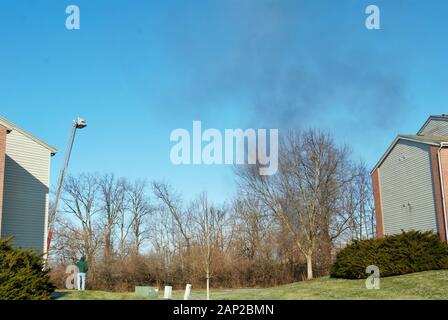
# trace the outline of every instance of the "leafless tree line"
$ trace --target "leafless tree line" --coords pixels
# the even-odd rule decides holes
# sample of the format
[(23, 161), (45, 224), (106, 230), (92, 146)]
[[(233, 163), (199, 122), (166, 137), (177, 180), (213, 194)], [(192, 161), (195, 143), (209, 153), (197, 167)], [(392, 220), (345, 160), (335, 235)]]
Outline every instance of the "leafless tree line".
[(113, 290), (128, 290), (139, 284), (147, 284), (183, 286), (186, 282), (206, 287), (264, 286), (290, 282), (325, 274), (338, 247), (352, 240), (372, 237), (375, 225), (369, 174), (364, 164), (351, 161), (348, 147), (338, 147), (329, 133), (311, 130), (304, 132), (292, 132), (281, 141), (278, 174), (271, 176), (260, 176), (257, 166), (242, 166), (235, 170), (238, 183), (237, 195), (225, 203), (213, 203), (205, 192), (188, 202), (170, 183), (162, 181), (130, 180), (116, 177), (112, 174), (83, 174), (66, 178), (51, 255), (55, 275), (81, 255), (85, 255), (91, 267), (90, 282), (94, 287)]

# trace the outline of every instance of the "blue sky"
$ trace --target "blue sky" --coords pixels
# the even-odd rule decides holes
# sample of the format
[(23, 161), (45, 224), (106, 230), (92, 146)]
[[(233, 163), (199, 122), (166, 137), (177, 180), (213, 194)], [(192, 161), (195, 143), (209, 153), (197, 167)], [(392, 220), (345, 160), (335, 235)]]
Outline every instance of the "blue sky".
[[(52, 184), (56, 183), (65, 150), (71, 120), (80, 115), (88, 120), (89, 128), (79, 133), (69, 171), (73, 174), (84, 172), (111, 172), (131, 178), (166, 179), (188, 198), (206, 189), (214, 200), (222, 200), (236, 192), (232, 169), (225, 166), (173, 166), (169, 160), (170, 132), (178, 127), (191, 130), (192, 120), (201, 120), (204, 127), (223, 128), (279, 128), (281, 134), (287, 130), (313, 127), (331, 130), (339, 143), (350, 144), (355, 159), (363, 159), (371, 168), (397, 133), (415, 133), (430, 114), (448, 113), (448, 80), (447, 1), (406, 0), (372, 1), (353, 0), (327, 1), (246, 0), (196, 1), (103, 1), (71, 0), (35, 1), (13, 0), (0, 3), (0, 114), (58, 148), (61, 152), (53, 159)], [(381, 8), (381, 30), (369, 31), (364, 27), (365, 7), (374, 3)], [(71, 4), (77, 4), (81, 11), (81, 30), (69, 31), (65, 28), (65, 7)]]

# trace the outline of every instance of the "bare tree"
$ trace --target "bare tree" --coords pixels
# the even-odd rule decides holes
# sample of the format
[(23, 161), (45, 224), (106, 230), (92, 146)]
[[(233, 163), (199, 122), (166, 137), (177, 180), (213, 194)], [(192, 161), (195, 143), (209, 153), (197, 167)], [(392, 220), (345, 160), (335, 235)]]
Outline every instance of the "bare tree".
[(126, 180), (126, 196), (124, 200), (124, 205), (119, 208), (118, 213), (117, 223), (118, 231), (118, 247), (119, 253), (117, 254), (121, 257), (127, 256), (129, 254), (128, 241), (128, 236), (130, 232), (132, 226), (132, 222), (130, 222), (129, 213), (130, 204), (129, 197), (129, 185)]
[(195, 219), (194, 219), (197, 227), (196, 238), (201, 254), (203, 267), (206, 277), (206, 284), (207, 300), (210, 300), (210, 279), (213, 274), (213, 260), (215, 252), (219, 250), (221, 237), (225, 218), (225, 210), (216, 208), (209, 204), (208, 198), (206, 193), (202, 193), (195, 205), (196, 210)]
[(361, 162), (361, 163), (353, 167), (354, 178), (345, 191), (345, 213), (348, 219), (348, 227), (350, 231), (350, 240), (358, 240), (367, 239), (373, 237), (375, 233), (375, 222), (372, 190), (371, 187), (370, 176), (365, 164)]
[(268, 238), (268, 234), (276, 227), (272, 226), (275, 222), (271, 219), (270, 215), (263, 210), (263, 206), (259, 205), (257, 199), (250, 199), (240, 196), (233, 202), (234, 218), (236, 221), (233, 231), (235, 232), (235, 238), (237, 238), (240, 254), (250, 260), (254, 260), (256, 256), (262, 253), (264, 244), (263, 241)]
[(262, 176), (258, 174), (258, 168), (254, 166), (248, 166), (238, 171), (241, 186), (246, 194), (250, 194), (261, 202), (281, 223), (286, 231), (293, 237), (295, 246), (305, 256), (307, 267), (307, 279), (313, 279), (313, 258), (319, 242), (323, 237), (330, 238), (329, 225), (335, 211), (333, 207), (328, 205), (330, 199), (334, 199), (334, 195), (340, 184), (341, 171), (346, 161), (348, 150), (336, 147), (332, 136), (324, 132), (311, 130), (303, 133), (292, 132), (281, 142), (279, 160), (279, 172), (273, 176)]
[(156, 210), (154, 206), (153, 207), (149, 201), (149, 196), (146, 192), (147, 184), (145, 180), (139, 180), (130, 185), (128, 198), (129, 200), (129, 208), (131, 220), (130, 226), (132, 230), (134, 243), (134, 249), (136, 254), (139, 254), (141, 247), (143, 243), (148, 237), (147, 221), (148, 216)]
[(182, 207), (182, 201), (180, 197), (175, 193), (167, 183), (161, 182), (153, 182), (152, 186), (154, 194), (166, 207), (169, 211), (173, 218), (178, 228), (180, 233), (185, 241), (186, 246), (188, 251), (190, 250), (190, 236), (188, 233), (188, 215)]
[[(98, 236), (99, 227), (95, 222), (95, 217), (101, 209), (98, 206), (98, 183), (97, 179), (94, 175), (82, 174), (76, 178), (71, 176), (67, 177), (64, 186), (64, 192), (62, 198), (64, 204), (63, 211), (68, 217), (68, 220), (59, 220), (64, 223), (59, 225), (65, 228), (64, 233), (70, 233), (75, 238), (68, 241), (79, 241), (81, 245), (82, 254), (86, 255), (89, 264), (93, 265), (95, 254), (101, 243), (101, 239)], [(74, 225), (72, 222), (74, 218)]]
[(98, 184), (102, 203), (101, 207), (103, 228), (104, 232), (104, 256), (105, 264), (108, 265), (113, 254), (113, 235), (114, 229), (118, 221), (119, 214), (125, 209), (126, 190), (127, 186), (124, 179), (116, 179), (113, 174), (107, 174), (99, 179)]
[[(172, 220), (176, 228), (176, 231), (171, 233), (171, 237), (177, 238), (177, 247), (181, 264), (181, 268), (183, 275), (190, 268), (191, 248), (191, 232), (190, 228), (191, 224), (191, 212), (190, 208), (185, 209), (181, 197), (167, 184), (163, 182), (153, 182), (152, 185), (153, 192), (155, 196), (166, 210), (161, 211), (164, 212), (168, 211), (171, 216)], [(186, 248), (186, 253), (184, 253), (184, 248)]]
[(172, 260), (174, 243), (173, 245), (172, 240), (171, 234), (175, 233), (175, 228), (173, 228), (172, 219), (171, 215), (163, 210), (167, 210), (164, 207), (160, 208), (159, 207), (151, 217), (150, 224), (148, 228), (149, 234), (149, 238), (156, 253), (160, 258), (160, 268), (166, 273), (168, 272), (169, 266)]

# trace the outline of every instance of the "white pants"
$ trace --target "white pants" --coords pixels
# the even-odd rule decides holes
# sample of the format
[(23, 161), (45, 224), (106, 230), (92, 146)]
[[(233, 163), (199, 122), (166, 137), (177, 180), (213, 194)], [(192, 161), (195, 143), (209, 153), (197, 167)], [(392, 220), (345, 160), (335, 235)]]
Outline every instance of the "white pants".
[(86, 280), (86, 273), (78, 273), (77, 276), (77, 289), (80, 290), (85, 290)]

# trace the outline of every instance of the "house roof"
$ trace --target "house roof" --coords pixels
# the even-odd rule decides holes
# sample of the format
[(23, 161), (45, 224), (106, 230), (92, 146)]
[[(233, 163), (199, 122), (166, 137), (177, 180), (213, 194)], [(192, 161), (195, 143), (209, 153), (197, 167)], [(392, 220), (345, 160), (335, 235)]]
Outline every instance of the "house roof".
[(432, 135), (428, 134), (428, 135), (421, 135), (416, 134), (418, 135), (401, 135), (397, 136), (400, 137), (404, 139), (429, 144), (436, 144), (438, 145), (442, 142), (448, 142), (448, 137), (444, 136)]
[[(443, 143), (448, 143), (448, 137), (433, 135), (422, 135), (416, 134), (418, 135), (398, 135), (374, 167), (371, 171), (371, 174), (378, 168), (387, 157), (397, 143), (402, 140), (410, 141), (428, 145), (439, 146)], [(446, 120), (448, 121), (448, 115)]]
[(17, 126), (8, 120), (0, 116), (0, 124), (7, 128), (8, 132), (9, 131), (15, 130), (19, 132), (30, 139), (46, 148), (51, 152), (51, 155), (55, 155), (57, 153), (57, 149), (48, 144), (25, 130)]
[(418, 135), (421, 134), (421, 133), (431, 120), (437, 120), (448, 121), (448, 114), (443, 114), (439, 115), (433, 115), (429, 116), (429, 117), (423, 125), (419, 130), (417, 133)]

